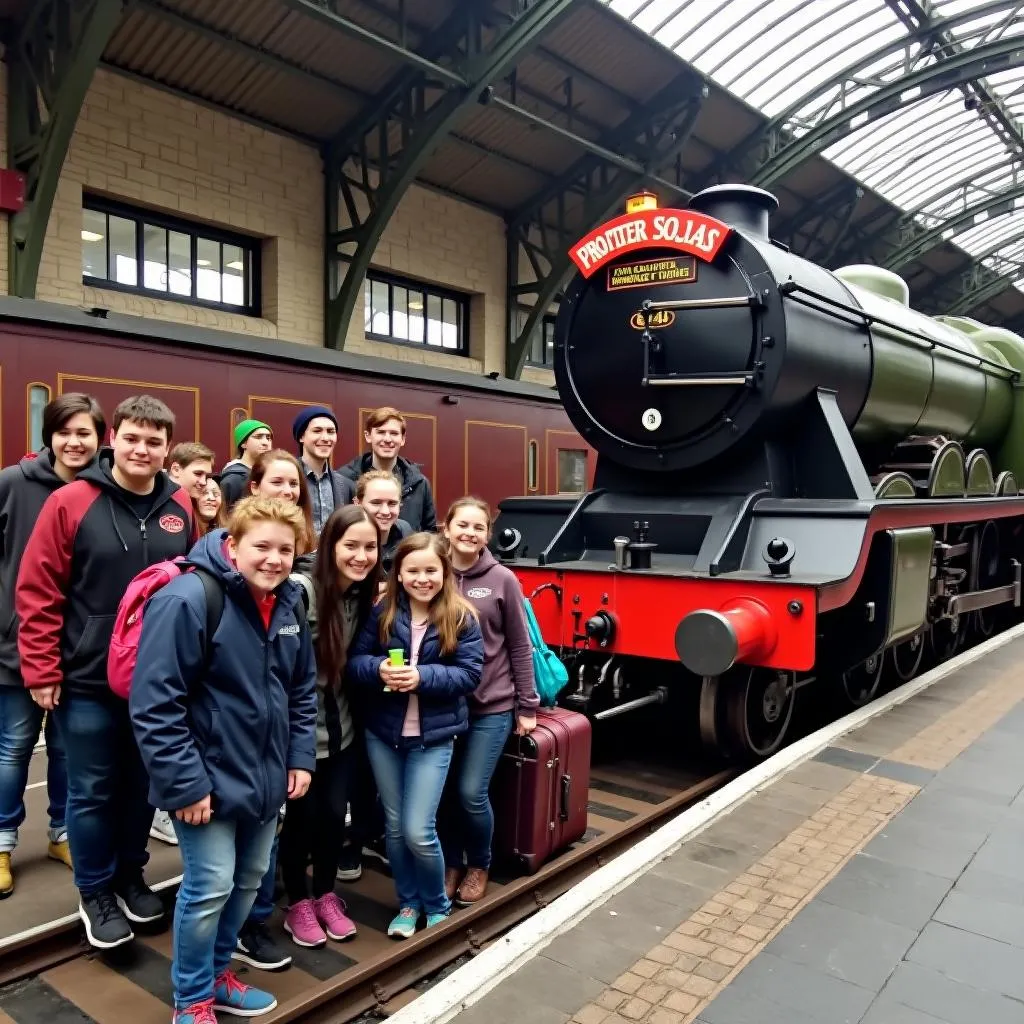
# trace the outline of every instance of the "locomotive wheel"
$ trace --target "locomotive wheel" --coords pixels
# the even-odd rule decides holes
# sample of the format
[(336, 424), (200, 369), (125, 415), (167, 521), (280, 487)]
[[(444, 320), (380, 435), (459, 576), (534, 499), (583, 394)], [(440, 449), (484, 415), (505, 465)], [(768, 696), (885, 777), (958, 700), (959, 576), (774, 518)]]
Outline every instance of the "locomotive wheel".
[(896, 678), (900, 684), (910, 681), (917, 673), (920, 667), (925, 649), (924, 633), (919, 633), (914, 636), (893, 646), (890, 654), (893, 671)]
[(941, 619), (933, 624), (928, 633), (928, 645), (931, 658), (935, 664), (940, 664), (954, 656), (960, 647), (964, 639), (965, 629), (961, 616), (957, 616), (952, 619)]
[(728, 689), (725, 694), (727, 723), (731, 749), (742, 760), (759, 760), (769, 757), (780, 748), (788, 730), (792, 717), (795, 700), (794, 680), (791, 674), (769, 669), (743, 667), (728, 682)]
[(885, 663), (884, 652), (880, 651), (862, 663), (842, 673), (841, 679), (843, 690), (852, 707), (861, 707), (874, 699), (878, 692), (881, 683), (883, 668)]
[[(998, 528), (994, 522), (988, 521), (983, 524), (977, 546), (977, 558), (976, 589), (982, 590), (991, 588), (999, 585), (1000, 551)], [(991, 636), (997, 625), (1002, 607), (996, 606), (991, 608), (977, 610), (973, 616), (972, 626), (980, 637), (985, 638)]]

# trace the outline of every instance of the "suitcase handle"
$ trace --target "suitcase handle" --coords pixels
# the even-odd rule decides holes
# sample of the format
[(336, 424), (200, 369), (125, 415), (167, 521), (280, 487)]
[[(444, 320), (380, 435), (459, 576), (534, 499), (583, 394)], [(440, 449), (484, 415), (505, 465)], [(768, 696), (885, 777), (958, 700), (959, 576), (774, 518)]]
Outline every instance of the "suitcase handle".
[(560, 820), (565, 821), (569, 820), (569, 815), (571, 788), (572, 779), (570, 775), (566, 774), (561, 776), (561, 797)]

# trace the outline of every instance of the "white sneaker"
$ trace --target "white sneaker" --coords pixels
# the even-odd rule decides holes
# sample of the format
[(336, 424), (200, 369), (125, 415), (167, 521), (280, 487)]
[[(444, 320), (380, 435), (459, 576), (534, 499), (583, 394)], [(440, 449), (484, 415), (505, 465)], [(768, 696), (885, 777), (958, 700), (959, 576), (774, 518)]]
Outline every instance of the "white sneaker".
[(155, 813), (150, 830), (150, 836), (165, 843), (178, 846), (178, 839), (176, 835), (168, 813), (158, 809)]

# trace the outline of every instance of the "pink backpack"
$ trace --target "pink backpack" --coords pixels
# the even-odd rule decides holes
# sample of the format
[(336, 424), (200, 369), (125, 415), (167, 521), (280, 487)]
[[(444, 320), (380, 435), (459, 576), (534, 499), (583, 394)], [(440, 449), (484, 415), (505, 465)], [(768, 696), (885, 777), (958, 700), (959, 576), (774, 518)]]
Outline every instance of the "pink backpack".
[(206, 608), (205, 643), (205, 661), (209, 662), (212, 651), (212, 638), (223, 614), (225, 597), (223, 587), (219, 579), (208, 571), (189, 562), (187, 558), (178, 558), (171, 561), (163, 561), (148, 567), (133, 578), (119, 604), (108, 654), (107, 667), (108, 684), (113, 692), (124, 699), (129, 697), (143, 623), (144, 608), (148, 599), (172, 580), (190, 571), (198, 574), (203, 585)]

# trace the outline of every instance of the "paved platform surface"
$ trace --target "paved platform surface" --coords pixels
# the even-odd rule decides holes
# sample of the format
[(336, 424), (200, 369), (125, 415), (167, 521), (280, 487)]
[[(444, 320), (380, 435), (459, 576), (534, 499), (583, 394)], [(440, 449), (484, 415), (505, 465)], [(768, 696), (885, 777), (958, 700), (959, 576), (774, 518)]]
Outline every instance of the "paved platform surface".
[(601, 906), (458, 1017), (460, 1024), (899, 1024), (1024, 1024), (1024, 704), (1024, 639), (1015, 639), (853, 732), (760, 791)]

